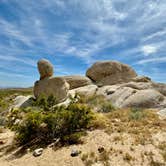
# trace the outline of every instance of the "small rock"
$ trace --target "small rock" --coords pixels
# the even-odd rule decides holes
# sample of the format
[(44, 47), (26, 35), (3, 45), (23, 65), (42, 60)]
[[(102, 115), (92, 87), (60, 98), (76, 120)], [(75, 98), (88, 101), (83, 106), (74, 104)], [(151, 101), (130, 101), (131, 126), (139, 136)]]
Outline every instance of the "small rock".
[(162, 109), (157, 113), (161, 116), (159, 117), (166, 118), (166, 108)]
[(14, 123), (14, 125), (16, 125), (20, 124), (21, 120), (20, 119), (16, 119)]
[(71, 152), (71, 156), (74, 157), (78, 156), (81, 152), (82, 151), (74, 150), (74, 148)]
[(52, 143), (48, 145), (49, 148), (53, 148), (55, 144), (53, 143)]
[(52, 148), (59, 145), (60, 141), (60, 138), (58, 138), (54, 139), (54, 142), (47, 146), (50, 148)]
[(7, 141), (1, 140), (0, 141), (0, 145), (7, 143), (5, 142)]
[(29, 147), (27, 150), (27, 153), (30, 153), (31, 151)]
[(104, 147), (100, 146), (98, 149), (99, 154), (100, 153), (104, 152), (105, 148), (104, 150)]
[(41, 155), (43, 151), (43, 148), (39, 148), (39, 149), (34, 150), (33, 155), (35, 157), (37, 157)]

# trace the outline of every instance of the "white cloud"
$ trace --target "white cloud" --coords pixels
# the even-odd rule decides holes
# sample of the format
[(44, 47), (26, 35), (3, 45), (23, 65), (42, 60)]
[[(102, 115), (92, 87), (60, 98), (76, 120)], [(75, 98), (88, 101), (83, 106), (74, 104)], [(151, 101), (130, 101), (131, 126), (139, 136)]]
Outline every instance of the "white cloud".
[(152, 45), (146, 45), (141, 48), (144, 55), (149, 55), (157, 52), (158, 48)]
[(137, 64), (142, 64), (151, 63), (155, 63), (162, 62), (162, 63), (166, 62), (166, 57), (157, 57), (159, 58), (154, 58), (144, 59), (137, 62)]

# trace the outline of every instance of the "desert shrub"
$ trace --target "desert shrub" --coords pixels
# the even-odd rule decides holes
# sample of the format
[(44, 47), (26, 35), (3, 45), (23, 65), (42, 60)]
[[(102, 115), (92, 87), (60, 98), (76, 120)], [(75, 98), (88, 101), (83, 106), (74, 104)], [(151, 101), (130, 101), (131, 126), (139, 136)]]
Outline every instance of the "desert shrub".
[(32, 140), (36, 138), (37, 138), (37, 137), (39, 130), (41, 124), (43, 120), (43, 114), (39, 111), (33, 111), (29, 112), (26, 116), (26, 117), (24, 121), (23, 121), (21, 125), (16, 128), (16, 132), (18, 133), (17, 137), (17, 141), (18, 140), (20, 144), (24, 144), (27, 143)]
[(36, 107), (40, 107), (41, 108), (45, 110), (43, 111), (52, 111), (53, 109), (53, 105), (54, 107), (57, 103), (56, 97), (52, 95), (51, 95), (48, 97), (47, 97), (43, 95), (44, 96), (41, 96), (37, 99), (33, 101), (32, 105)]
[(17, 135), (17, 139), (20, 145), (21, 144), (26, 144), (28, 143), (33, 145), (34, 143), (37, 144), (45, 143), (46, 144), (51, 142), (55, 139), (59, 139), (63, 143), (73, 143), (77, 142), (82, 135), (81, 131), (82, 131), (88, 128), (91, 124), (91, 122), (93, 118), (93, 114), (91, 110), (87, 105), (83, 104), (76, 103), (72, 103), (66, 108), (62, 107), (56, 108), (53, 109), (52, 112), (47, 111), (43, 111), (41, 107), (37, 110), (33, 110), (33, 106), (31, 112), (27, 113), (23, 121), (16, 129)]
[(137, 108), (131, 108), (129, 115), (129, 119), (132, 120), (139, 120), (143, 119), (146, 115), (143, 109)]
[(115, 108), (110, 101), (105, 101), (101, 106), (101, 107), (100, 111), (104, 113), (107, 113), (112, 111), (116, 109)]
[(81, 95), (83, 96), (79, 96), (78, 101), (80, 103), (84, 103), (88, 105), (93, 108), (97, 108), (95, 110), (99, 112), (106, 113), (110, 112), (114, 110), (115, 110), (115, 108), (110, 101), (108, 101), (105, 97), (101, 95), (97, 95), (89, 96), (90, 97), (85, 96)]

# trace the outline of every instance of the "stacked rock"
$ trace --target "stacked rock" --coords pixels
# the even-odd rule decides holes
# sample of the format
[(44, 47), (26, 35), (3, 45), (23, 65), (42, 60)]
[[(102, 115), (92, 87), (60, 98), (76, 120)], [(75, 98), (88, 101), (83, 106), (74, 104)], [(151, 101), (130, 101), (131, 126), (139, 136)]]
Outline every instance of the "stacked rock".
[(53, 66), (49, 61), (45, 59), (40, 59), (42, 60), (39, 60), (37, 64), (38, 66), (38, 70), (40, 74), (40, 80), (45, 79), (43, 78), (48, 78), (52, 76), (53, 76), (53, 71), (54, 73)]
[(34, 96), (37, 98), (41, 97), (39, 96), (43, 96), (47, 97), (51, 95), (55, 96), (58, 103), (62, 102), (63, 101), (67, 98), (68, 95), (69, 85), (64, 78), (60, 77), (53, 77), (53, 66), (49, 61), (45, 59), (40, 59), (42, 60), (39, 60), (37, 64), (38, 64), (38, 70), (40, 74), (40, 80), (35, 82), (34, 89)]

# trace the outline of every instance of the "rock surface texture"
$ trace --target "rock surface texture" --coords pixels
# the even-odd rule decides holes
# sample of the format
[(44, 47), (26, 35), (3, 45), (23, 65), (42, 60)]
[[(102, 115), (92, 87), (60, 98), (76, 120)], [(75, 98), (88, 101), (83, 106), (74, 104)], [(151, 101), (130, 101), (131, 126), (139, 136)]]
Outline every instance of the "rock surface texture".
[(120, 83), (128, 82), (132, 79), (137, 76), (136, 72), (129, 66), (125, 64), (119, 63), (121, 62), (111, 61), (99, 61), (101, 62), (97, 62), (94, 64), (87, 70), (86, 75), (88, 77), (94, 81), (94, 83), (95, 83), (101, 86), (106, 85), (110, 85)]
[(32, 100), (33, 100), (32, 96), (28, 95), (30, 96), (17, 96), (14, 100), (14, 102), (12, 108), (29, 107), (27, 106), (30, 106), (32, 104)]
[(79, 95), (92, 96), (96, 94), (98, 87), (95, 85), (86, 85), (88, 86), (84, 86), (79, 88), (73, 89), (75, 92), (75, 93)]
[(39, 60), (37, 64), (38, 66), (38, 70), (40, 74), (40, 80), (45, 79), (43, 78), (48, 78), (52, 76), (53, 76), (53, 66), (49, 61), (45, 59), (40, 59), (42, 60)]
[(67, 97), (68, 95), (69, 85), (65, 80), (65, 79), (59, 77), (55, 77), (53, 78), (46, 78), (42, 80), (36, 81), (35, 85), (34, 86), (34, 96), (37, 98), (41, 96), (45, 96), (47, 97), (51, 95), (55, 96), (58, 103), (64, 101)]
[(147, 90), (142, 90), (138, 91), (132, 95), (130, 96), (125, 100), (124, 100), (122, 105), (120, 106), (123, 107), (134, 107), (151, 108), (158, 107), (163, 100), (164, 100), (164, 96), (155, 90), (151, 89), (145, 89)]
[(72, 76), (64, 76), (63, 78), (69, 83), (70, 87), (70, 89), (78, 88), (84, 86), (92, 84), (92, 82), (88, 77), (84, 76), (74, 75), (70, 75)]

